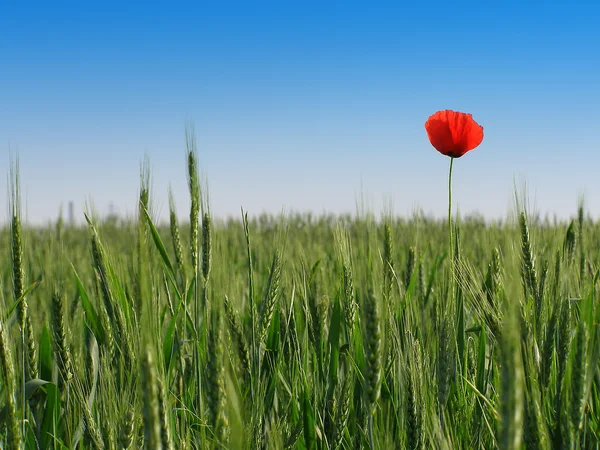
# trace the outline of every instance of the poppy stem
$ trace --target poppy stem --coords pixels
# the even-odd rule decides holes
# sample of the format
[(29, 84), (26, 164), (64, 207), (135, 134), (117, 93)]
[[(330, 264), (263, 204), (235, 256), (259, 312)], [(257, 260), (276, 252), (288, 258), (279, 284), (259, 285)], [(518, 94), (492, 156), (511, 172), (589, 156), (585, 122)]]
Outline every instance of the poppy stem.
[(454, 157), (451, 157), (450, 160), (449, 176), (448, 183), (448, 219), (449, 241), (449, 249), (450, 261), (452, 269), (452, 279), (454, 276), (454, 261), (453, 254), (452, 221), (452, 174)]

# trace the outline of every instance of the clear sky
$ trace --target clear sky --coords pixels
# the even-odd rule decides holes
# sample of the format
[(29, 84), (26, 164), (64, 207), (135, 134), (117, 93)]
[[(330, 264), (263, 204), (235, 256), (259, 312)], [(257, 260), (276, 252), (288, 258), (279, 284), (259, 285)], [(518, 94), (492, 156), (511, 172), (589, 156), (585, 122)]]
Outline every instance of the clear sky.
[[(239, 215), (240, 205), (252, 213), (286, 211), (353, 212), (361, 190), (376, 213), (390, 202), (396, 214), (411, 214), (416, 207), (442, 218), (446, 210), (448, 160), (429, 145), (423, 124), (429, 115), (442, 108), (470, 112), (486, 131), (483, 145), (456, 161), (454, 198), (463, 214), (478, 211), (489, 217), (503, 217), (512, 203), (513, 180), (527, 181), (530, 199), (541, 213), (550, 212), (565, 217), (575, 212), (578, 196), (585, 191), (588, 210), (597, 218), (600, 212), (600, 6), (599, 2), (321, 2), (228, 2), (153, 3), (27, 2), (0, 0), (0, 150), (0, 173), (8, 177), (10, 151), (19, 153), (23, 199), (28, 221), (38, 223), (57, 218), (59, 206), (73, 200), (79, 218), (89, 198), (100, 212), (107, 212), (111, 202), (122, 215), (136, 210), (140, 162), (147, 152), (151, 161), (155, 209), (166, 218), (168, 186), (171, 182), (182, 218), (189, 206), (185, 170), (185, 123), (194, 123), (202, 168), (207, 175), (213, 212), (218, 216)], [(0, 203), (7, 204), (7, 188), (0, 189)]]

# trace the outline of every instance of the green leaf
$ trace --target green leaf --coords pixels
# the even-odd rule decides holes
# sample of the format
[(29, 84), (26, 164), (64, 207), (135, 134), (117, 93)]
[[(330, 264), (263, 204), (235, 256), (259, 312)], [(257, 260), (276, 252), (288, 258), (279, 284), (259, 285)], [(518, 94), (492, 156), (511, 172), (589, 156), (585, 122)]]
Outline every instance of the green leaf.
[(311, 450), (316, 449), (316, 432), (314, 414), (310, 401), (308, 391), (306, 385), (303, 394), (303, 413), (304, 435), (305, 446), (307, 450)]
[[(326, 402), (327, 408), (328, 409), (327, 414), (331, 417), (335, 417), (335, 411), (331, 410), (332, 399), (334, 395), (338, 382), (339, 351), (340, 333), (341, 323), (342, 321), (339, 297), (336, 296), (332, 315), (331, 316), (328, 339), (330, 351), (329, 368), (329, 377)], [(332, 423), (328, 421), (329, 425), (325, 430), (325, 432), (329, 437), (332, 429)]]
[(276, 306), (267, 334), (267, 337), (265, 341), (265, 356), (262, 363), (262, 372), (270, 377), (271, 377), (275, 369), (275, 365), (279, 354), (280, 326), (280, 309)]
[(184, 308), (187, 327), (190, 332), (192, 332), (195, 337), (197, 337), (198, 333), (196, 328), (195, 321), (192, 317), (190, 312), (187, 306), (188, 305), (192, 304), (192, 300), (194, 299), (196, 283), (196, 279), (193, 277), (185, 294), (185, 303), (181, 306)]
[(38, 286), (42, 279), (40, 279), (31, 284), (23, 293), (9, 308), (4, 315), (3, 323), (7, 324), (8, 329), (14, 320), (13, 315), (17, 307), (26, 296), (30, 293)]
[(465, 331), (464, 306), (463, 302), (462, 291), (457, 287), (457, 308), (456, 312), (457, 332), (457, 337), (456, 335), (457, 342), (459, 362), (462, 376), (466, 376), (466, 355), (465, 348), (466, 344)]
[(409, 284), (406, 288), (405, 299), (408, 303), (412, 297), (417, 282), (419, 271), (418, 269), (420, 265), (421, 265), (424, 258), (425, 252), (423, 252), (419, 260), (419, 264), (415, 265), (415, 270), (413, 270)]
[(158, 232), (148, 212), (145, 207), (141, 205), (141, 210), (143, 211), (151, 232), (153, 240), (157, 249), (158, 250), (167, 273), (167, 275), (177, 295), (178, 299), (182, 299), (182, 295), (179, 290), (177, 284), (175, 273), (171, 262), (166, 249)]
[(174, 340), (176, 325), (182, 305), (183, 301), (180, 301), (177, 309), (174, 314), (171, 318), (168, 326), (167, 331), (163, 339), (162, 347), (163, 357), (166, 373), (170, 373), (171, 364), (174, 353)]
[(123, 288), (122, 284), (115, 270), (108, 257), (107, 256), (106, 263), (107, 269), (110, 277), (110, 281), (112, 289), (114, 296), (114, 298), (118, 300), (124, 313), (127, 323), (134, 325), (132, 320), (133, 316), (132, 307)]
[(80, 299), (81, 299), (82, 305), (86, 315), (86, 319), (95, 336), (101, 345), (105, 343), (105, 334), (97, 312), (89, 297), (77, 272), (73, 264), (71, 262), (71, 266), (73, 270)]
[(29, 400), (32, 396), (40, 387), (52, 382), (41, 379), (33, 379), (26, 382), (25, 387), (25, 395), (27, 400)]
[(54, 436), (60, 436), (60, 421), (62, 405), (60, 392), (57, 386), (53, 383), (49, 383), (44, 386), (47, 398), (41, 429), (42, 448), (47, 449), (54, 448), (53, 444), (55, 441)]
[(478, 391), (484, 393), (486, 392), (486, 388), (485, 384), (486, 378), (486, 369), (485, 365), (486, 359), (486, 333), (482, 327), (479, 335), (479, 339), (478, 358), (477, 365), (476, 386)]
[(53, 360), (52, 339), (50, 333), (46, 324), (44, 323), (40, 340), (39, 360), (40, 364), (40, 378), (47, 380), (51, 380), (53, 372)]
[(307, 279), (308, 283), (309, 287), (312, 282), (317, 273), (319, 267), (321, 263), (321, 259), (320, 259), (316, 261), (312, 267), (311, 270), (308, 280)]
[(425, 294), (424, 305), (427, 306), (432, 289), (436, 274), (439, 267), (440, 267), (447, 255), (446, 253), (442, 255), (438, 255), (432, 267), (429, 274), (426, 293)]
[(279, 303), (278, 301), (270, 324), (268, 335), (267, 333), (266, 346), (267, 350), (273, 353), (277, 352), (279, 348), (280, 332), (280, 314)]
[(329, 373), (329, 389), (328, 398), (331, 398), (338, 381), (339, 350), (340, 332), (340, 328), (342, 319), (341, 314), (341, 310), (339, 298), (336, 298), (334, 305), (333, 312), (331, 316), (328, 339), (330, 350)]
[(89, 396), (87, 400), (88, 406), (91, 411), (94, 402), (97, 390), (98, 381), (100, 365), (100, 358), (99, 351), (98, 342), (92, 330), (88, 327), (86, 331), (90, 333), (88, 344), (88, 352), (89, 356), (93, 362), (93, 373), (87, 373), (88, 379), (92, 380)]

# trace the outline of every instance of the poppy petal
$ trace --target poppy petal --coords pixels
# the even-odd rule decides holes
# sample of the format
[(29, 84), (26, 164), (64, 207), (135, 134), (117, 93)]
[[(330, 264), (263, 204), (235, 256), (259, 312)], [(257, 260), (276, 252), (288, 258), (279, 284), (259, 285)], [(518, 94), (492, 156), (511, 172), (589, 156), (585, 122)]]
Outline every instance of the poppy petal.
[(430, 141), (434, 148), (435, 148), (441, 153), (446, 154), (454, 149), (454, 143), (452, 133), (447, 121), (436, 119), (429, 119), (426, 124), (426, 130)]
[(450, 110), (441, 110), (430, 116), (425, 125), (428, 137), (433, 147), (441, 153), (448, 156), (456, 158), (463, 156), (464, 154), (480, 145), (483, 139), (483, 128), (473, 119), (471, 114), (463, 113)]

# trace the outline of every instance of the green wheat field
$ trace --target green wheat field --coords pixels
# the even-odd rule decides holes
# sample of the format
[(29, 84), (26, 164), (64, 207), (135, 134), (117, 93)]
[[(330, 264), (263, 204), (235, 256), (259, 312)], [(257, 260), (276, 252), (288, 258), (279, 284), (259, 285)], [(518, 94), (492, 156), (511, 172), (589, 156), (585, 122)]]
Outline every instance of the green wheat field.
[(515, 216), (496, 224), (473, 218), (455, 219), (450, 253), (448, 222), (417, 215), (410, 219), (364, 213), (351, 217), (295, 215), (252, 218), (241, 210), (239, 220), (213, 220), (193, 141), (186, 152), (191, 207), (185, 221), (177, 222), (176, 203), (170, 199), (170, 225), (159, 225), (153, 213), (149, 165), (142, 164), (136, 220), (101, 220), (90, 210), (82, 227), (60, 222), (38, 229), (23, 224), (18, 166), (14, 161), (9, 184), (9, 224), (0, 231), (1, 268), (0, 289), (0, 439), (2, 448), (11, 449), (583, 449), (600, 448), (600, 306), (596, 292), (600, 270), (600, 224), (588, 219), (584, 203), (574, 203), (572, 222), (559, 223), (543, 220), (527, 211), (523, 201), (516, 201)]

